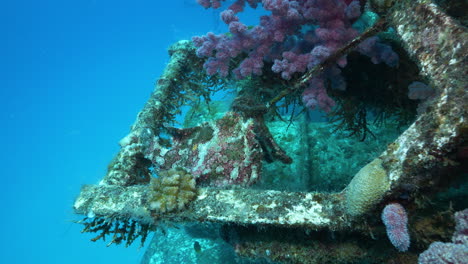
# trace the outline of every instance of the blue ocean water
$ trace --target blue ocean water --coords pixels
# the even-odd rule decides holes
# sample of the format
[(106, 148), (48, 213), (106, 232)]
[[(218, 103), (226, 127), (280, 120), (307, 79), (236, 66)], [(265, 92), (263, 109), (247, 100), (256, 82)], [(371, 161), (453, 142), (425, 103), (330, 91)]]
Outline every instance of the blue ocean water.
[(81, 219), (73, 213), (72, 204), (82, 184), (96, 184), (105, 174), (107, 164), (118, 150), (118, 141), (126, 135), (137, 114), (148, 98), (168, 59), (167, 47), (178, 40), (212, 31), (226, 30), (219, 23), (217, 11), (205, 10), (192, 0), (157, 1), (143, 0), (128, 1), (116, 0), (98, 0), (64, 1), (52, 0), (34, 1), (2, 1), (0, 12), (1, 39), (0, 44), (0, 79), (2, 83), (0, 91), (0, 108), (2, 148), (0, 156), (2, 187), (0, 194), (3, 207), (0, 223), (2, 230), (0, 250), (0, 263), (138, 263), (144, 251), (138, 244), (126, 249), (122, 246), (112, 246), (107, 249), (104, 242), (89, 242), (93, 235), (80, 233), (82, 226), (71, 221)]

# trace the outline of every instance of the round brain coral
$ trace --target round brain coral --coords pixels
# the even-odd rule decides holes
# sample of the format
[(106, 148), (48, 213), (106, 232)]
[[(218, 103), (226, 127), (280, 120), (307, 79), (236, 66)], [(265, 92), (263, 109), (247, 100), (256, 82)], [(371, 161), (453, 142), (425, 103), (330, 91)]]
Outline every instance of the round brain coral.
[(361, 169), (353, 178), (346, 190), (346, 199), (345, 204), (346, 212), (351, 216), (356, 217), (365, 213), (376, 204), (379, 202), (389, 187), (389, 182), (386, 171), (383, 167), (381, 159), (378, 158), (373, 161)]

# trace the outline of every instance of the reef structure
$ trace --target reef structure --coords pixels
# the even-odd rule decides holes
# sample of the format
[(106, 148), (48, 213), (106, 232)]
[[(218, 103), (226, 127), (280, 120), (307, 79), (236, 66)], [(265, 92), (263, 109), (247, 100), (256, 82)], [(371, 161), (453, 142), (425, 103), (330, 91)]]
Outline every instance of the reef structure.
[[(438, 183), (438, 178), (451, 168), (452, 164), (448, 158), (460, 148), (466, 147), (468, 98), (466, 85), (468, 81), (467, 73), (468, 31), (428, 0), (400, 0), (386, 10), (387, 23), (394, 27), (406, 50), (420, 66), (421, 72), (436, 90), (431, 106), (378, 157), (362, 168), (347, 187), (340, 193), (294, 192), (240, 188), (232, 189), (216, 188), (216, 186), (198, 187), (177, 210), (153, 210), (158, 207), (154, 202), (154, 190), (151, 186), (151, 163), (163, 164), (161, 172), (172, 169), (163, 167), (171, 145), (160, 135), (164, 133), (172, 134), (166, 124), (192, 96), (210, 96), (203, 91), (202, 84), (187, 84), (190, 76), (186, 76), (187, 69), (203, 63), (196, 55), (195, 49), (189, 41), (180, 41), (170, 48), (171, 59), (149, 100), (139, 114), (128, 136), (121, 141), (121, 149), (109, 166), (108, 172), (99, 185), (88, 185), (83, 188), (74, 205), (75, 212), (95, 219), (132, 220), (142, 224), (145, 231), (151, 230), (161, 221), (178, 221), (231, 223), (243, 225), (260, 225), (307, 228), (313, 230), (327, 229), (337, 231), (364, 229), (362, 225), (353, 224), (366, 214), (407, 191), (407, 186), (417, 186), (419, 190), (430, 189)], [(106, 227), (91, 230), (105, 232), (112, 230)], [(180, 162), (173, 161), (174, 166), (181, 166)], [(241, 179), (252, 179), (241, 174)], [(194, 150), (200, 145), (190, 145)], [(205, 82), (214, 82), (211, 78)], [(87, 226), (99, 226), (92, 223)]]

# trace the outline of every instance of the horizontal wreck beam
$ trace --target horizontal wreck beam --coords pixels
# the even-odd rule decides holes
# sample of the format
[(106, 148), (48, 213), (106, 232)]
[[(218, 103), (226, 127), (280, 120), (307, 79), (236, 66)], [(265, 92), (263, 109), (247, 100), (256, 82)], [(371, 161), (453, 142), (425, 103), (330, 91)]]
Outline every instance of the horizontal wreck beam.
[(320, 229), (326, 227), (336, 230), (343, 229), (346, 217), (344, 211), (341, 207), (343, 195), (337, 194), (309, 193), (299, 192), (285, 192), (270, 190), (239, 189), (223, 190), (211, 188), (199, 188), (197, 197), (186, 210), (175, 213), (167, 213), (163, 215), (152, 214), (148, 208), (148, 195), (151, 189), (146, 185), (124, 187), (112, 185), (106, 185), (98, 186), (88, 185), (83, 187), (80, 195), (75, 202), (74, 206), (77, 213), (91, 217), (102, 217), (111, 216), (117, 219), (124, 219), (131, 218), (147, 224), (154, 224), (161, 219), (172, 221), (202, 222), (206, 221), (215, 222), (262, 225), (279, 225), (295, 227), (304, 227), (314, 229)]

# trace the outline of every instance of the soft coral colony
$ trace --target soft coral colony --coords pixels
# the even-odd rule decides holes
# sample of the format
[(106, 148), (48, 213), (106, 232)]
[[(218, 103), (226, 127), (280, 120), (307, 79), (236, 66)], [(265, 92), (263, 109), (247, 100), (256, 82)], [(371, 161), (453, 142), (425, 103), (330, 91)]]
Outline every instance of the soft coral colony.
[[(232, 73), (238, 80), (254, 75), (261, 76), (265, 70), (270, 70), (280, 75), (282, 79), (289, 80), (293, 77), (312, 69), (361, 33), (352, 25), (361, 15), (361, 2), (356, 0), (299, 0), (295, 1), (283, 0), (237, 0), (221, 13), (221, 18), (229, 27), (229, 33), (217, 35), (210, 33), (204, 36), (193, 37), (193, 41), (197, 49), (198, 56), (207, 58), (204, 67), (209, 75), (219, 74), (222, 78)], [(346, 81), (342, 75), (342, 70), (347, 64), (347, 58), (344, 54), (332, 64), (327, 66), (321, 73), (309, 79), (302, 94), (302, 101), (305, 106), (311, 109), (317, 108), (329, 112), (336, 103), (327, 93), (326, 87), (342, 91), (346, 90)], [(383, 63), (393, 67), (398, 65), (398, 56), (388, 45), (381, 43), (377, 37), (373, 36), (364, 40), (354, 49), (360, 53), (369, 56), (374, 64)], [(259, 25), (251, 27), (242, 23), (237, 15), (248, 5), (253, 8), (257, 8), (259, 4), (272, 14), (261, 16)], [(198, 0), (198, 3), (207, 8), (219, 8), (222, 1)], [(238, 65), (231, 66), (232, 59), (242, 57)]]

